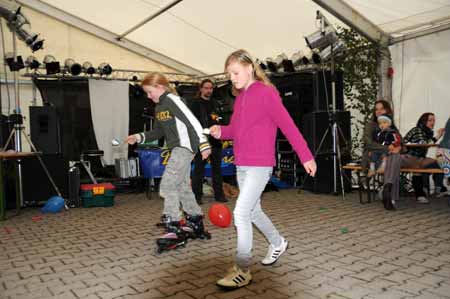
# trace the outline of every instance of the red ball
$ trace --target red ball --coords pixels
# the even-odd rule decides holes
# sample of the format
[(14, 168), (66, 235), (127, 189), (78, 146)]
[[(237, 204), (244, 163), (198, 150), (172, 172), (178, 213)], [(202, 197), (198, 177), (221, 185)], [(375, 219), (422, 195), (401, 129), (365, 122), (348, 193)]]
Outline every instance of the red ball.
[(215, 203), (210, 208), (208, 212), (209, 220), (210, 218), (211, 223), (219, 227), (223, 228), (228, 227), (231, 223), (232, 216), (230, 210), (225, 204)]

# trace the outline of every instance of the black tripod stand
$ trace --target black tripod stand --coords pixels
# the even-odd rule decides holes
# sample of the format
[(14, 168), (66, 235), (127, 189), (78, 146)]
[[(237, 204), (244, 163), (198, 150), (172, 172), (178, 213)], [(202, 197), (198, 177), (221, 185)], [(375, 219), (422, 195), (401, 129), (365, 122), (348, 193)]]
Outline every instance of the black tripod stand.
[[(319, 144), (314, 153), (314, 158), (323, 153), (331, 155), (333, 166), (333, 181), (332, 190), (334, 194), (339, 194), (339, 182), (340, 184), (342, 198), (345, 199), (344, 176), (342, 169), (342, 157), (341, 148), (348, 148), (349, 144), (341, 128), (338, 123), (338, 112), (336, 108), (336, 76), (334, 68), (334, 61), (332, 56), (331, 69), (331, 82), (332, 102), (329, 106), (328, 87), (324, 66), (321, 66), (321, 70), (319, 71), (323, 77), (323, 86), (325, 95), (327, 119), (328, 123), (326, 130), (320, 138)], [(327, 139), (331, 137), (331, 144), (330, 148), (323, 148), (328, 144)], [(302, 185), (303, 186), (308, 178), (306, 176)], [(310, 132), (314, 134), (316, 132)]]

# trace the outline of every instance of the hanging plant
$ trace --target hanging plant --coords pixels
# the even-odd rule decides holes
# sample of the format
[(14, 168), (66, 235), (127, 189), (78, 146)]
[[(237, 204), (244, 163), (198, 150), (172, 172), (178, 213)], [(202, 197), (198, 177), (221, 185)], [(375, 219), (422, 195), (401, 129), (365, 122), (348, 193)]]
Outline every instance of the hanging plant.
[(337, 63), (337, 68), (341, 69), (344, 73), (344, 83), (345, 109), (350, 110), (352, 117), (352, 138), (351, 142), (352, 146), (352, 158), (356, 160), (361, 157), (363, 143), (362, 142), (362, 137), (365, 124), (370, 120), (373, 104), (377, 97), (378, 83), (378, 75), (377, 71), (378, 59), (377, 59), (379, 51), (377, 45), (368, 40), (352, 29), (338, 27), (338, 36), (346, 45), (347, 50), (345, 54)]

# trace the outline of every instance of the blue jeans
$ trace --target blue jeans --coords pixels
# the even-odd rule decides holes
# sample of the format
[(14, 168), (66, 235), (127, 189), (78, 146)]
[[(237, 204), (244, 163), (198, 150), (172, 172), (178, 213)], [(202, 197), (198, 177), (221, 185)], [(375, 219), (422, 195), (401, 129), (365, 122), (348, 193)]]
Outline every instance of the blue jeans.
[(277, 246), (281, 245), (282, 240), (280, 235), (267, 215), (263, 211), (261, 207), (261, 195), (265, 187), (271, 176), (273, 168), (269, 167), (243, 166), (237, 166), (237, 178), (240, 191), (233, 214), (234, 214), (234, 220), (237, 231), (237, 247), (236, 264), (242, 269), (246, 269), (251, 265), (253, 236), (253, 223), (262, 232), (265, 237), (272, 245)]

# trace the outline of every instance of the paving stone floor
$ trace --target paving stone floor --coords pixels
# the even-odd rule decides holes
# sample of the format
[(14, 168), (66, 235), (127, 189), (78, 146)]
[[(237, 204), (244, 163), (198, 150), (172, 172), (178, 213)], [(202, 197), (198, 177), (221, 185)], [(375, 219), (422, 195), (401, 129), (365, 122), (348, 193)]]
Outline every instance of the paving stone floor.
[[(445, 198), (435, 200), (429, 205), (418, 205), (409, 198), (401, 201), (397, 212), (386, 212), (379, 202), (360, 205), (356, 192), (348, 195), (345, 201), (336, 196), (284, 190), (285, 191), (264, 193), (263, 207), (284, 236), (290, 241), (290, 248), (275, 266), (263, 267), (258, 262), (266, 254), (267, 244), (260, 233), (255, 234), (254, 249), (253, 283), (246, 287), (232, 292), (225, 292), (215, 287), (215, 282), (231, 265), (235, 247), (235, 231), (233, 227), (223, 229), (207, 225), (214, 238), (210, 241), (192, 240), (186, 248), (159, 255), (155, 253), (155, 239), (161, 232), (155, 225), (161, 215), (162, 203), (160, 199), (147, 200), (144, 194), (118, 194), (115, 207), (105, 208), (74, 209), (58, 214), (42, 215), (38, 209), (25, 209), (17, 216), (0, 223), (0, 298), (176, 298), (180, 299), (197, 298), (217, 299), (222, 298), (329, 298), (333, 299), (352, 298), (450, 298), (450, 209)], [(202, 208), (206, 212), (211, 203), (205, 203)]]

